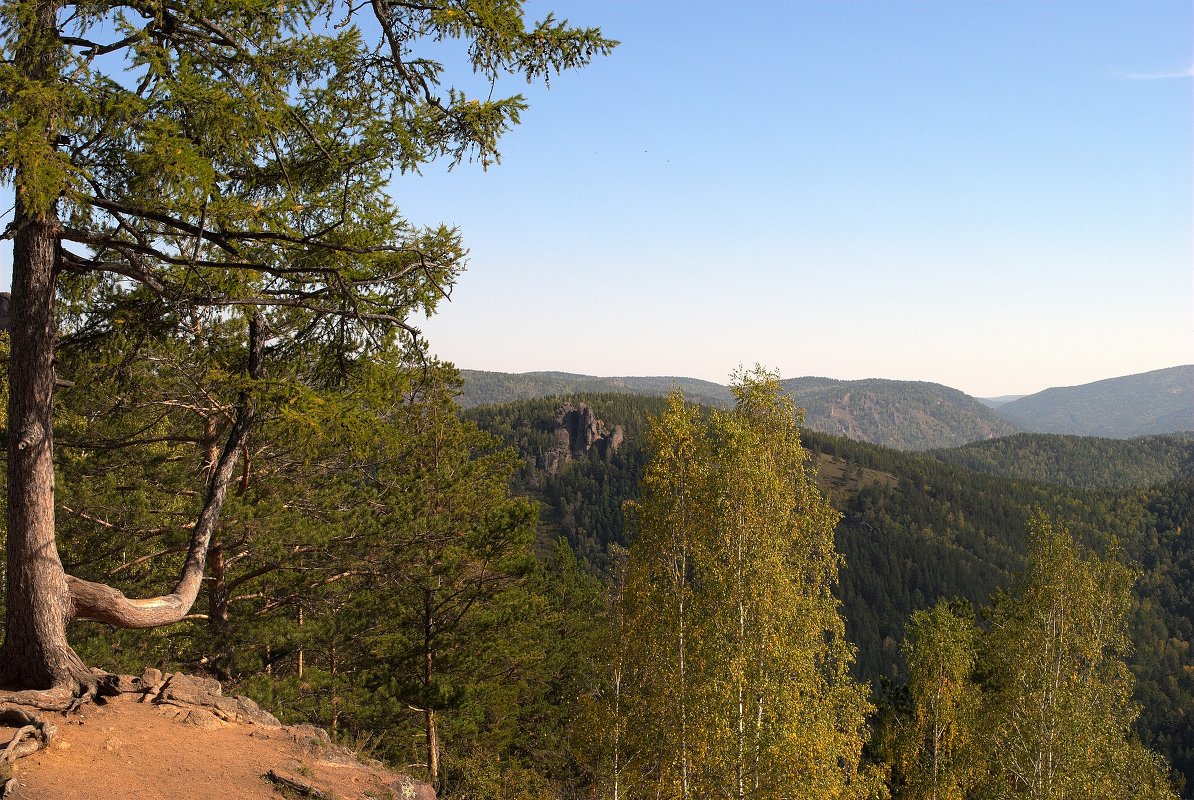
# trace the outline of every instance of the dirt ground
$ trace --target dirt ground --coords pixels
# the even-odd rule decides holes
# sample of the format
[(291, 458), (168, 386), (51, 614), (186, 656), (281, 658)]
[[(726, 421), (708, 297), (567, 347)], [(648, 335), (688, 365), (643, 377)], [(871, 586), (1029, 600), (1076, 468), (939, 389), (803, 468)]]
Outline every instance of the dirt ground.
[(12, 772), (20, 784), (9, 797), (21, 800), (224, 800), (272, 800), (303, 795), (292, 790), (283, 791), (265, 777), (270, 770), (323, 792), (326, 797), (338, 800), (400, 800), (414, 795), (402, 789), (401, 776), (376, 765), (361, 764), (338, 748), (332, 747), (310, 727), (280, 728), (211, 720), (202, 726), (182, 721), (188, 714), (175, 707), (140, 703), (135, 695), (121, 695), (105, 705), (89, 705), (69, 716), (48, 715), (59, 730), (48, 748), (17, 761)]

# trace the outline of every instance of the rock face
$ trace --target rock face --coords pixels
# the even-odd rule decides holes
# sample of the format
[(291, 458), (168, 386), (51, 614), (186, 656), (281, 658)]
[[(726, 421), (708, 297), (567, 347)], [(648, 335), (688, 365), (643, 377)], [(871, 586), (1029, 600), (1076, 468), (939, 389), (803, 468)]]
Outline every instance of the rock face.
[(589, 406), (583, 402), (574, 408), (569, 405), (562, 406), (557, 413), (557, 436), (564, 435), (572, 455), (576, 457), (586, 454), (595, 444), (606, 436), (604, 423), (596, 417)]
[(624, 440), (623, 426), (615, 426), (611, 432), (602, 420), (598, 418), (587, 404), (582, 402), (575, 405), (564, 403), (557, 410), (553, 434), (557, 444), (542, 456), (538, 466), (554, 476), (560, 466), (575, 458), (582, 458), (595, 448), (600, 455), (607, 460), (611, 458)]
[(143, 694), (142, 701), (178, 709), (176, 715), (180, 721), (211, 729), (223, 722), (234, 722), (269, 727), (281, 727), (281, 723), (270, 713), (262, 709), (250, 698), (224, 696), (219, 682), (209, 677), (179, 673), (164, 674), (150, 667), (140, 678), (125, 679), (128, 687), (121, 687), (124, 691)]

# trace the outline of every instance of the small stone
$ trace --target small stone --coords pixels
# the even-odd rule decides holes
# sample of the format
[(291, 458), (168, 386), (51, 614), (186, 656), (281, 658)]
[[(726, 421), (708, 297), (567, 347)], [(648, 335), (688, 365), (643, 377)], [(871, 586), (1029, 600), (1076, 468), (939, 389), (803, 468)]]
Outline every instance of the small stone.
[(436, 800), (435, 790), (428, 784), (413, 779), (404, 775), (390, 783), (390, 788), (402, 800)]
[(142, 683), (140, 678), (136, 676), (126, 675), (118, 675), (114, 676), (113, 685), (116, 691), (122, 694), (127, 693), (133, 693), (142, 691)]
[(203, 709), (193, 709), (186, 713), (185, 717), (182, 721), (186, 724), (207, 730), (213, 730), (221, 727), (221, 722), (215, 715), (210, 712)]

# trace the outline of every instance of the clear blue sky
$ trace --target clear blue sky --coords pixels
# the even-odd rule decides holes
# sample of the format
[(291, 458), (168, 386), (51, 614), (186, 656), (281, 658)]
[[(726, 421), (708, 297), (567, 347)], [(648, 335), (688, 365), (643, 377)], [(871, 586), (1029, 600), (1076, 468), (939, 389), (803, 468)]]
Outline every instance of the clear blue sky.
[(882, 377), (937, 381), (980, 396), (1020, 393), (1194, 362), (1194, 259), (1192, 255), (1192, 3), (1156, 1), (737, 2), (646, 0), (539, 3), (578, 23), (596, 24), (623, 43), (610, 58), (527, 94), (533, 106), (505, 143), (503, 163), (487, 172), (465, 166), (395, 181), (394, 194), (411, 220), (459, 224), (473, 255), (451, 303), (423, 326), (435, 350), (461, 367), (507, 371), (558, 370), (604, 375), (684, 375), (724, 382), (735, 365), (762, 362), (789, 377), (812, 374), (841, 378)]
[[(504, 163), (487, 171), (468, 163), (450, 172), (438, 165), (393, 181), (393, 195), (412, 222), (459, 224), (471, 252), (470, 267), (438, 316), (421, 324), (437, 353), (461, 367), (507, 371), (558, 370), (603, 375), (683, 375), (725, 382), (736, 365), (760, 362), (784, 374), (931, 380), (981, 396), (1020, 393), (1194, 362), (1192, 0), (1009, 0), (724, 2), (720, 0), (533, 0), (532, 16), (551, 8), (576, 23), (598, 25), (623, 44), (607, 59), (552, 81), (550, 92), (515, 81), (501, 88), (526, 93), (532, 107), (503, 144)], [(0, 272), (9, 272), (8, 248), (0, 253)]]

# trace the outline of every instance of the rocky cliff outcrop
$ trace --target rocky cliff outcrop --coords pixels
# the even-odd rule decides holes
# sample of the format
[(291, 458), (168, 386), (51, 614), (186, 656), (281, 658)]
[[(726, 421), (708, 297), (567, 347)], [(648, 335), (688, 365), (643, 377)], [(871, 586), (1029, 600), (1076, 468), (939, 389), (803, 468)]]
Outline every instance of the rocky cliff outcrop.
[(602, 420), (598, 418), (587, 404), (582, 402), (577, 404), (564, 403), (557, 410), (553, 434), (557, 444), (541, 456), (538, 466), (552, 475), (556, 474), (560, 466), (575, 458), (582, 458), (595, 448), (601, 457), (610, 459), (624, 441), (624, 429), (619, 425), (610, 430)]

